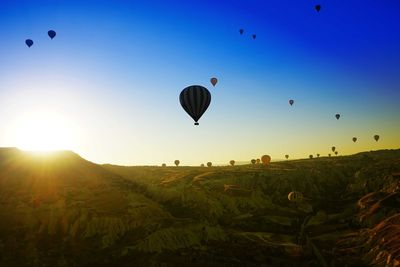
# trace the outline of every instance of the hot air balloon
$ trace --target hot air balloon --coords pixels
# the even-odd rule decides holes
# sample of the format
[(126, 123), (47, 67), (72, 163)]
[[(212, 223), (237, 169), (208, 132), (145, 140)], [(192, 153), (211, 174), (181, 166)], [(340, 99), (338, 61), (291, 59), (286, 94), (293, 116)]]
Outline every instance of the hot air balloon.
[(180, 94), (180, 102), (183, 108), (195, 121), (194, 125), (199, 125), (198, 121), (207, 109), (210, 104), (211, 100), (211, 95), (209, 91), (205, 87), (197, 85), (194, 85), (184, 88)]
[(340, 118), (340, 114), (336, 114), (335, 116), (337, 120)]
[(261, 158), (262, 163), (266, 166), (270, 163), (271, 159), (272, 158), (268, 155), (263, 155)]
[(256, 159), (252, 159), (251, 162), (253, 165), (256, 163)]
[(312, 159), (313, 157), (313, 155), (309, 155), (309, 158)]
[(356, 142), (358, 140), (356, 139), (358, 138), (354, 137), (352, 138), (353, 142)]
[(239, 32), (241, 35), (244, 33), (244, 29), (240, 29)]
[(258, 164), (262, 161), (260, 159), (256, 159), (256, 163)]
[(31, 47), (32, 46), (34, 42), (30, 39), (26, 39), (25, 42), (28, 47)]
[(216, 85), (218, 81), (217, 78), (214, 77), (210, 79), (211, 84), (214, 86)]
[(320, 154), (317, 154), (317, 157), (320, 157)]
[(285, 155), (285, 158), (288, 159), (289, 157), (289, 155)]
[(315, 5), (315, 9), (318, 13), (320, 11), (321, 7), (321, 5), (317, 4), (319, 5)]
[(49, 30), (48, 32), (48, 36), (52, 39), (56, 36), (56, 32), (53, 30)]
[(252, 34), (252, 38), (255, 39), (256, 39), (256, 34)]
[(376, 141), (378, 141), (380, 137), (379, 135), (374, 135), (375, 142)]
[(212, 166), (212, 162), (207, 162), (207, 166), (210, 167)]
[(162, 167), (166, 167), (166, 164), (164, 163), (162, 163)]
[(199, 166), (203, 167), (206, 165), (202, 164)]
[(338, 153), (338, 151), (333, 152), (335, 153), (336, 156)]
[(334, 145), (331, 149), (332, 149), (332, 152), (335, 152), (336, 149)]
[(288, 194), (288, 200), (292, 202), (295, 202), (303, 200), (303, 194), (300, 192), (297, 191), (293, 191)]
[(331, 157), (331, 154), (329, 152), (328, 156)]
[(294, 104), (294, 100), (290, 99), (292, 100), (289, 100), (289, 104), (292, 105)]
[(180, 163), (180, 161), (179, 160), (175, 160), (174, 163), (178, 168), (178, 166)]
[(234, 166), (235, 164), (235, 160), (230, 160), (230, 162), (229, 162), (231, 166)]

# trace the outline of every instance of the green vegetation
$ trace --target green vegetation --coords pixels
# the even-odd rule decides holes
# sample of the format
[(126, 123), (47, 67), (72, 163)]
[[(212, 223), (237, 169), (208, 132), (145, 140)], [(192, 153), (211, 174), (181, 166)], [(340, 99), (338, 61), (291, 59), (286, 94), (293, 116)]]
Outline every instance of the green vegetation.
[(92, 164), (71, 152), (59, 152), (46, 156), (40, 156), (13, 149), (0, 149), (0, 266), (242, 266), (366, 266), (374, 264), (381, 266), (399, 266), (400, 235), (399, 205), (400, 201), (400, 150), (385, 150), (338, 157), (317, 157), (312, 160), (301, 160), (273, 162), (266, 166), (259, 164), (219, 167), (128, 167)]

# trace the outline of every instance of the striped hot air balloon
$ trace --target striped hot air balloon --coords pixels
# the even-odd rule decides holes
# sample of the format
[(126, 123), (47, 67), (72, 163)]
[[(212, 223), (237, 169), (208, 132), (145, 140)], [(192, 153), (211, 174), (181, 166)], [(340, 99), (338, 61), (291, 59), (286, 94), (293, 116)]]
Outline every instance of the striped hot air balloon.
[(211, 94), (205, 87), (198, 85), (194, 85), (184, 88), (180, 94), (180, 102), (184, 110), (192, 117), (195, 122), (194, 125), (199, 125), (198, 121), (202, 116), (207, 109), (210, 104), (211, 100)]

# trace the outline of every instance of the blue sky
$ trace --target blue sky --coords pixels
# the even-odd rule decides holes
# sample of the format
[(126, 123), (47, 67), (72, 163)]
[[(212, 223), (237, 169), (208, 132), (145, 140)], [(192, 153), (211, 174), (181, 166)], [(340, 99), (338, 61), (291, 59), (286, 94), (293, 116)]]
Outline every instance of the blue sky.
[[(27, 149), (32, 148), (51, 147), (45, 141), (51, 138), (55, 148), (70, 149), (95, 162), (133, 165), (171, 163), (176, 159), (187, 165), (198, 165), (205, 162), (226, 163), (231, 159), (242, 161), (268, 154), (274, 159), (281, 159), (286, 154), (299, 158), (318, 153), (326, 155), (334, 144), (342, 154), (381, 148), (400, 148), (400, 107), (398, 103), (400, 95), (400, 49), (400, 4), (395, 1), (368, 1), (92, 1), (0, 1), (0, 118), (0, 146), (15, 146)], [(180, 90), (191, 84), (205, 85), (212, 93), (211, 105), (196, 128), (178, 102)], [(58, 33), (52, 41), (46, 34), (51, 28)], [(216, 76), (219, 81), (215, 88), (210, 85), (209, 78)], [(30, 37), (35, 43), (30, 49), (23, 42)], [(380, 133), (381, 139), (377, 144), (371, 137)], [(313, 8), (318, 2), (322, 7), (318, 14)], [(356, 135), (360, 140), (355, 144), (350, 140)], [(288, 103), (289, 98), (296, 100), (292, 108)], [(333, 117), (336, 113), (343, 115), (339, 121)], [(243, 35), (238, 34), (241, 27), (246, 31)], [(257, 40), (250, 38), (253, 33), (257, 34)], [(50, 133), (52, 137), (40, 138)]]

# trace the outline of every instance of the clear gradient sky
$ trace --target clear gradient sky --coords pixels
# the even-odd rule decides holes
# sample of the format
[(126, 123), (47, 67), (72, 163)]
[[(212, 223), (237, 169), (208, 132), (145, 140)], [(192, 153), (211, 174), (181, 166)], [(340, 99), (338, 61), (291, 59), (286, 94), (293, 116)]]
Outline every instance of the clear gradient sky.
[[(304, 158), (311, 154), (327, 155), (333, 145), (343, 155), (369, 150), (400, 147), (400, 4), (398, 0), (316, 1), (302, 0), (274, 1), (266, 0), (208, 1), (152, 0), (146, 1), (0, 0), (0, 146), (11, 146), (41, 149), (41, 144), (52, 139), (54, 148), (73, 150), (92, 162), (131, 165), (159, 165), (164, 162), (170, 165), (176, 158), (184, 165), (197, 165), (211, 161), (216, 164), (226, 163), (230, 160), (246, 161), (268, 153), (275, 161), (288, 154), (293, 158)], [(205, 85), (212, 93), (212, 103), (197, 127), (179, 104), (179, 94), (183, 88), (193, 84)], [(46, 34), (51, 28), (58, 33), (52, 41)], [(208, 80), (214, 76), (220, 80), (214, 89)], [(35, 42), (30, 49), (24, 43), (28, 37)], [(378, 143), (373, 140), (374, 133), (382, 136)], [(316, 13), (314, 4), (321, 4), (321, 11)], [(288, 104), (289, 98), (295, 100), (293, 107)], [(336, 112), (342, 114), (340, 120), (335, 119)], [(352, 143), (352, 136), (358, 137), (358, 142)], [(246, 31), (243, 35), (238, 34), (241, 27)], [(253, 33), (257, 34), (257, 40), (250, 38)]]

